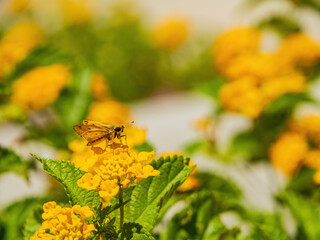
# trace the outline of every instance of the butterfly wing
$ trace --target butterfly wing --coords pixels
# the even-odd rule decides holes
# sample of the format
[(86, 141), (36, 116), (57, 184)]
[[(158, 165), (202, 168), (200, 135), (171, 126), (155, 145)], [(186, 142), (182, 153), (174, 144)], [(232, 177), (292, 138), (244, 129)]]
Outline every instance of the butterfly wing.
[(75, 125), (73, 128), (78, 135), (82, 137), (89, 142), (88, 143), (87, 145), (95, 145), (107, 139), (111, 132), (110, 133), (110, 129), (103, 127), (98, 127), (94, 125)]

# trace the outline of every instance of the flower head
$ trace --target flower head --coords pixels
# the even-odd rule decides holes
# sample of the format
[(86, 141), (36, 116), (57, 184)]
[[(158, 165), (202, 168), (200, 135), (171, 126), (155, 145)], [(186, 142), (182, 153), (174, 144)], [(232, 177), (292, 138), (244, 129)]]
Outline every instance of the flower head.
[(107, 148), (105, 152), (101, 154), (96, 154), (92, 152), (91, 156), (82, 159), (78, 158), (76, 165), (87, 172), (82, 178), (77, 181), (78, 185), (88, 190), (94, 190), (99, 191), (103, 205), (106, 206), (111, 198), (116, 196), (119, 190), (119, 185), (125, 189), (130, 184), (138, 183), (141, 179), (159, 175), (159, 171), (154, 169), (149, 163), (153, 156), (154, 152), (145, 152), (137, 153), (135, 150), (120, 148), (113, 149)]
[(13, 83), (13, 93), (11, 97), (12, 101), (16, 104), (22, 108), (26, 110), (41, 110), (49, 104), (53, 103), (57, 99), (62, 88), (67, 85), (70, 79), (70, 73), (67, 68), (63, 65), (59, 64), (55, 64), (49, 66), (39, 67), (32, 70), (28, 72), (18, 79)]
[(12, 71), (17, 63), (23, 59), (37, 46), (43, 41), (43, 34), (40, 28), (34, 23), (30, 21), (23, 21), (17, 23), (11, 27), (0, 41), (0, 80)]
[(243, 114), (251, 118), (255, 118), (259, 116), (263, 109), (264, 105), (264, 99), (254, 78), (242, 78), (235, 81), (225, 84), (221, 89), (219, 93), (219, 98), (223, 107), (228, 110), (238, 112)]
[(290, 176), (294, 173), (300, 168), (303, 161), (308, 151), (308, 143), (306, 138), (302, 135), (298, 133), (292, 132), (287, 132), (280, 136), (280, 137), (271, 147), (270, 151), (270, 155), (271, 161), (274, 166), (278, 168), (284, 173), (289, 176)]
[(320, 46), (315, 40), (308, 36), (302, 33), (298, 33), (290, 36), (285, 39), (284, 40), (278, 51), (279, 57), (284, 64), (290, 65), (293, 67), (309, 67), (316, 63), (320, 58)]
[(94, 73), (92, 76), (91, 81), (91, 92), (94, 98), (98, 100), (103, 100), (107, 98), (109, 96), (109, 92), (110, 90), (107, 84), (106, 83), (107, 81), (103, 75), (98, 73)]
[(261, 33), (258, 29), (250, 27), (240, 27), (238, 28), (232, 29), (224, 33), (217, 38), (213, 46), (213, 51), (214, 61), (217, 68), (224, 74), (225, 71), (236, 57), (244, 54), (255, 53), (258, 51), (261, 37)]
[(174, 15), (176, 16), (171, 16), (164, 19), (160, 22), (158, 24), (155, 28), (155, 30), (153, 34), (155, 45), (162, 49), (169, 51), (175, 50), (176, 49), (182, 45), (186, 40), (188, 35), (189, 28), (189, 24), (187, 18), (180, 16)]
[(129, 120), (130, 114), (129, 108), (119, 102), (112, 100), (106, 100), (104, 101), (97, 101), (93, 103), (92, 104), (89, 109), (88, 118), (88, 119), (106, 123), (115, 124), (123, 123)]
[(43, 205), (44, 214), (43, 212), (42, 217), (44, 220), (39, 230), (30, 238), (31, 240), (42, 239), (50, 240), (61, 239), (76, 239), (83, 240), (89, 238), (91, 235), (91, 231), (95, 230), (94, 224), (86, 224), (85, 220), (93, 216), (93, 212), (89, 206), (81, 207), (80, 205), (76, 205), (71, 208), (67, 207), (62, 207), (58, 205), (54, 202), (48, 202)]

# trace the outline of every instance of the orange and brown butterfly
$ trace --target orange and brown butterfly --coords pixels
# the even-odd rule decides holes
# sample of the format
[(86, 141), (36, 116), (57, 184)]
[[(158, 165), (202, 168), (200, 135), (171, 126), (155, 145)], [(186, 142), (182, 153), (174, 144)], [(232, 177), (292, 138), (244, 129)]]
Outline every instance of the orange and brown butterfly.
[(119, 140), (121, 145), (124, 146), (121, 140), (123, 137), (126, 138), (126, 134), (123, 134), (124, 130), (124, 126), (127, 124), (120, 124), (114, 125), (102, 123), (97, 121), (89, 120), (83, 120), (81, 125), (75, 125), (73, 128), (78, 135), (88, 141), (87, 146), (92, 146), (92, 147), (104, 141), (106, 141), (106, 146), (111, 141), (113, 145), (115, 139)]

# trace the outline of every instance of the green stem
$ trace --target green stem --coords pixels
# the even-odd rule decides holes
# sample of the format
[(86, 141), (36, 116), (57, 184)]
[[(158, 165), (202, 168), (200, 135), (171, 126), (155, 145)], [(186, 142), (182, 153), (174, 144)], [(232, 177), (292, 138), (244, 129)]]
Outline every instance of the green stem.
[(119, 204), (121, 205), (120, 210), (120, 231), (122, 230), (124, 219), (124, 213), (123, 198), (123, 190), (120, 184), (119, 193)]

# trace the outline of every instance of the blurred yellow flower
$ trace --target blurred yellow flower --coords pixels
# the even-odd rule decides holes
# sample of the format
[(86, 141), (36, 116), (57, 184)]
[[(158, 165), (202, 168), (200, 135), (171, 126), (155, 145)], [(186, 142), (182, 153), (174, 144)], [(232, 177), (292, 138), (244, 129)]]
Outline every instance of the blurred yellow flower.
[(7, 0), (6, 2), (5, 0), (3, 4), (6, 6), (4, 6), (9, 13), (20, 13), (25, 11), (28, 10), (30, 0)]
[(219, 95), (219, 99), (222, 106), (226, 109), (230, 111), (238, 112), (250, 118), (255, 118), (259, 116), (263, 109), (264, 105), (264, 99), (260, 91), (256, 82), (254, 78), (242, 78), (226, 84), (220, 89)]
[(92, 18), (92, 6), (90, 1), (86, 0), (59, 0), (62, 8), (62, 11), (64, 19), (67, 24), (76, 24), (74, 25), (83, 24), (89, 22)]
[(238, 56), (234, 58), (229, 66), (225, 68), (223, 73), (229, 80), (233, 80), (238, 79), (244, 77), (251, 77), (257, 80), (258, 83), (266, 79), (274, 76), (280, 72), (279, 64), (277, 64), (277, 55), (273, 54), (263, 53), (255, 53), (253, 54), (243, 54)]
[(35, 68), (28, 72), (18, 79), (13, 83), (13, 93), (11, 97), (12, 102), (13, 102), (22, 108), (28, 110), (39, 110), (45, 108), (49, 104), (53, 103), (57, 99), (62, 88), (66, 86), (70, 79), (70, 73), (66, 66), (59, 64), (53, 64), (53, 65)]
[(157, 24), (153, 33), (153, 38), (156, 46), (160, 48), (168, 51), (172, 51), (175, 50), (181, 46), (186, 40), (188, 36), (189, 30), (189, 22), (187, 18), (183, 16), (177, 15), (173, 15), (175, 16), (170, 16), (164, 19)]
[(300, 73), (300, 72), (295, 71), (288, 74), (280, 76), (276, 76), (265, 81), (261, 84), (261, 93), (265, 98), (266, 103), (268, 103), (272, 101), (286, 93), (298, 93), (302, 92), (306, 90), (306, 84), (307, 80), (305, 76)]
[(261, 32), (257, 29), (252, 27), (240, 27), (229, 30), (218, 37), (214, 43), (213, 48), (213, 55), (215, 64), (218, 70), (224, 73), (236, 57), (245, 54), (252, 53), (256, 53), (259, 48), (261, 36)]
[(91, 235), (91, 231), (96, 230), (93, 224), (86, 224), (85, 220), (93, 216), (93, 212), (89, 206), (81, 207), (80, 205), (76, 205), (71, 208), (67, 207), (62, 207), (58, 205), (54, 201), (48, 202), (43, 205), (44, 214), (43, 212), (42, 216), (44, 220), (41, 226), (30, 239), (32, 240), (43, 239), (47, 240), (62, 239), (88, 239)]
[(320, 150), (318, 149), (313, 149), (315, 150), (310, 150), (306, 155), (304, 161), (304, 165), (305, 165), (311, 168), (320, 170)]
[(107, 81), (103, 75), (99, 73), (94, 73), (91, 78), (91, 92), (93, 97), (98, 100), (103, 100), (109, 97), (110, 91), (110, 90), (107, 84)]
[(27, 54), (31, 51), (43, 41), (43, 34), (39, 27), (34, 23), (30, 21), (23, 21), (17, 23), (11, 27), (0, 41), (0, 81), (6, 75), (12, 71), (16, 64), (20, 61), (27, 56)]
[(306, 135), (309, 139), (313, 141), (313, 143), (317, 145), (317, 147), (320, 147), (320, 116), (315, 114), (311, 114), (301, 119), (293, 121), (290, 126), (290, 130), (291, 128), (292, 130), (300, 133)]
[(118, 102), (114, 100), (106, 100), (104, 101), (97, 101), (92, 103), (89, 109), (88, 118), (87, 116), (88, 119), (106, 123), (114, 125), (115, 124), (124, 123), (129, 120), (130, 114), (129, 108), (119, 102)]
[(275, 167), (279, 169), (288, 176), (292, 176), (292, 174), (296, 172), (301, 166), (306, 155), (308, 151), (308, 143), (306, 138), (302, 135), (298, 133), (292, 132), (285, 132), (279, 137), (275, 143), (271, 146), (270, 151), (270, 158), (272, 163)]
[(293, 67), (309, 67), (316, 63), (320, 58), (320, 46), (315, 40), (303, 33), (298, 33), (290, 36), (283, 40), (282, 44), (279, 49), (278, 53), (279, 55), (279, 59), (286, 65), (290, 65)]
[(153, 159), (154, 152), (142, 152), (138, 153), (135, 151), (130, 149), (118, 148), (115, 149), (107, 148), (105, 152), (101, 154), (92, 153), (91, 156), (79, 157), (75, 166), (79, 166), (81, 170), (88, 171), (82, 178), (77, 181), (78, 185), (88, 190), (95, 190), (99, 192), (103, 206), (107, 206), (111, 197), (115, 197), (119, 191), (118, 178), (122, 187), (125, 188), (130, 184), (138, 183), (141, 179), (159, 175), (159, 171), (154, 169), (149, 163)]

